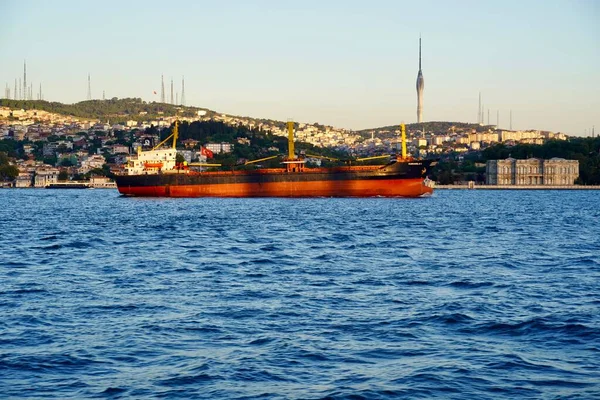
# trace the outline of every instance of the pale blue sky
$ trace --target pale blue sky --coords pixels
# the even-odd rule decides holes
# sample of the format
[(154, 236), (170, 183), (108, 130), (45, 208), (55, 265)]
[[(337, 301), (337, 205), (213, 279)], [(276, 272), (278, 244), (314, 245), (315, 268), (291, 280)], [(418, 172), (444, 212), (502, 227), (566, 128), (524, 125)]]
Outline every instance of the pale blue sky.
[(501, 127), (509, 128), (509, 111), (513, 109), (513, 129), (543, 129), (582, 135), (596, 125), (596, 134), (600, 133), (600, 0), (552, 1), (312, 1), (134, 1), (0, 0), (0, 82), (3, 96), (6, 82), (13, 91), (15, 79), (23, 76), (23, 60), (27, 59), (27, 78), (37, 92), (41, 81), (45, 99), (70, 103), (86, 99), (88, 71), (91, 75), (93, 98), (110, 97), (140, 97), (148, 101), (160, 100), (160, 75), (164, 74), (167, 93), (172, 76), (179, 93), (183, 74), (186, 82), (186, 103), (230, 114), (328, 124), (353, 130), (416, 121), (416, 79), (418, 68), (418, 37), (423, 37), (424, 120), (476, 122), (480, 90), (492, 124), (499, 109)]

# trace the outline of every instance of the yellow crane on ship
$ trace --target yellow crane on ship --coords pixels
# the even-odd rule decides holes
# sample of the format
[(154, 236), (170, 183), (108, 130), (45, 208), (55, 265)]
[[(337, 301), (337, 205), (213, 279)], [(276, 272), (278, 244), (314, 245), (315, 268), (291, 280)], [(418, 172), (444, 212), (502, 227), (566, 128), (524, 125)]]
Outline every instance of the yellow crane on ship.
[[(288, 136), (288, 154), (284, 161), (287, 166), (289, 172), (303, 171), (305, 160), (297, 158), (295, 154), (294, 130), (295, 124), (293, 120), (288, 120), (287, 124)], [(152, 151), (162, 146), (172, 138), (172, 148), (176, 150), (176, 145), (179, 135), (178, 126), (179, 122), (176, 118), (172, 134), (167, 137), (152, 149)], [(401, 160), (407, 160), (407, 155), (406, 132), (405, 124), (401, 122)], [(275, 155), (250, 161), (246, 161), (243, 165), (248, 165), (265, 161), (280, 157), (280, 155)], [(213, 163), (190, 163), (186, 165), (197, 167), (219, 167), (223, 164)], [(380, 156), (376, 156), (357, 158), (353, 160), (358, 162), (378, 159), (389, 158), (389, 155), (384, 155)], [(306, 157), (324, 159), (332, 161), (342, 161), (336, 158), (318, 155), (306, 154)], [(352, 160), (343, 160), (349, 162)]]

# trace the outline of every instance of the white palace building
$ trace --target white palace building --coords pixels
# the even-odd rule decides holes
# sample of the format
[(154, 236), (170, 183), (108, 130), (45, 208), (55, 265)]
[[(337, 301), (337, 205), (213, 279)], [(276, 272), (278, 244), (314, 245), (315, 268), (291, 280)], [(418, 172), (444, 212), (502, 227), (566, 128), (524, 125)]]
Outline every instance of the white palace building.
[(544, 160), (533, 158), (523, 160), (519, 160), (512, 158), (508, 158), (504, 160), (489, 160), (486, 164), (486, 183), (489, 185), (543, 185), (554, 186), (573, 185), (579, 174), (579, 162), (576, 160), (568, 160), (560, 158), (553, 158), (549, 160)]

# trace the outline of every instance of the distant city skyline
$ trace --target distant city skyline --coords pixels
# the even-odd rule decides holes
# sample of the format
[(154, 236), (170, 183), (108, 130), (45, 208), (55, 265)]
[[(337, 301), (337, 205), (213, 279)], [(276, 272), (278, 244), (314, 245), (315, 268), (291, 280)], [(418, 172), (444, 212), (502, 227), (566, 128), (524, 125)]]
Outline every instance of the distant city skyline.
[[(36, 99), (43, 95), (45, 100), (72, 103), (90, 98), (139, 97), (147, 101), (159, 101), (165, 96), (164, 75), (171, 79), (170, 100), (234, 115), (318, 123), (356, 130), (416, 121), (414, 70), (419, 35), (427, 49), (422, 55), (428, 78), (427, 100), (423, 104), (423, 121), (477, 122), (494, 113), (502, 128), (551, 130), (574, 135), (590, 135), (600, 116), (600, 34), (600, 1), (506, 1), (501, 3), (424, 1), (418, 4), (391, 1), (357, 2), (281, 2), (269, 1), (216, 3), (181, 1), (176, 8), (159, 2), (107, 1), (101, 5), (62, 0), (50, 2), (8, 0), (0, 6), (4, 18), (0, 43), (0, 81), (7, 91)], [(174, 80), (181, 79), (180, 92), (173, 88)], [(36, 97), (32, 90), (41, 87)]]

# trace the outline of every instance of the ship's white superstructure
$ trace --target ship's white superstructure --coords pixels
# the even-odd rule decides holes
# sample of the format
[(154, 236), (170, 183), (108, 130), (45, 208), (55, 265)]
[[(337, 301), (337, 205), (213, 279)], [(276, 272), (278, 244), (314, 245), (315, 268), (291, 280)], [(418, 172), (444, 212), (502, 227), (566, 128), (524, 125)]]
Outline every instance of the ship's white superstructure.
[(125, 165), (125, 175), (156, 174), (167, 171), (174, 170), (176, 166), (176, 150), (172, 148), (155, 149), (147, 151), (143, 151), (139, 147), (137, 154), (130, 157)]
[[(144, 152), (139, 146), (137, 153), (129, 158), (125, 166), (125, 175), (134, 175), (155, 174), (178, 171), (176, 160), (177, 153), (176, 148), (176, 144), (178, 136), (178, 120), (176, 120), (174, 126), (172, 134), (152, 149)], [(165, 143), (172, 139), (172, 143), (171, 147), (162, 147)]]

